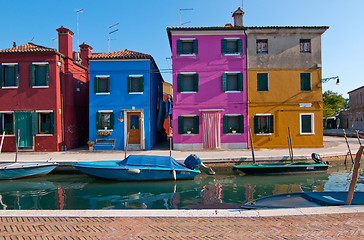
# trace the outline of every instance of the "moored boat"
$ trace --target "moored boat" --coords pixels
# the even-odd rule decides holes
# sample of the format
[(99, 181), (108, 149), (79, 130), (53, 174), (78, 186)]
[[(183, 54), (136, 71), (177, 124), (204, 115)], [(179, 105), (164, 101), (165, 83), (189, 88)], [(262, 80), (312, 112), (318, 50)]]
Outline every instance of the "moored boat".
[(16, 162), (14, 163), (4, 163), (0, 164), (0, 179), (14, 179), (32, 177), (41, 176), (45, 175), (49, 173), (56, 168), (58, 164), (53, 162), (26, 162), (18, 163), (20, 162)]

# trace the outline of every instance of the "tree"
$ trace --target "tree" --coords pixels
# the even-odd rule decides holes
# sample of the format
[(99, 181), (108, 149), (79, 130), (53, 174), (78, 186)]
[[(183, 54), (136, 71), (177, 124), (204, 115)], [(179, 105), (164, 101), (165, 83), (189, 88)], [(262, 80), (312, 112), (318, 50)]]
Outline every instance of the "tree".
[(323, 97), (323, 115), (325, 119), (339, 115), (340, 111), (347, 110), (349, 107), (348, 99), (345, 99), (342, 95), (331, 91), (329, 90), (324, 92)]

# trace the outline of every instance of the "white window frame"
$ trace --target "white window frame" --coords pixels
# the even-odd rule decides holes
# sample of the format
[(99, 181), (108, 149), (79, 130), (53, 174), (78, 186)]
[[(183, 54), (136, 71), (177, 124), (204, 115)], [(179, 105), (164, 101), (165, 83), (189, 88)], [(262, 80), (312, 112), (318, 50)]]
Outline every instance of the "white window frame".
[[(140, 78), (145, 76), (143, 75), (130, 75), (127, 77), (136, 78)], [(129, 92), (127, 93), (134, 95), (132, 94), (137, 95), (142, 95), (145, 93), (143, 92)]]
[[(182, 45), (183, 45), (183, 41), (187, 41), (186, 42), (188, 41), (192, 41), (192, 43), (193, 45), (193, 41), (196, 40), (198, 39), (196, 38), (181, 38), (177, 40), (181, 40), (182, 41)], [(176, 55), (183, 56), (196, 56), (196, 54), (194, 53), (190, 53), (192, 54), (178, 54)]]
[[(110, 78), (111, 79), (110, 75), (97, 75), (94, 77), (99, 78)], [(94, 93), (97, 95), (110, 95), (110, 94), (111, 88), (109, 92), (105, 92), (99, 93), (101, 92)]]
[[(36, 110), (35, 112), (39, 114), (40, 113), (51, 113), (54, 111), (52, 110)], [(43, 134), (38, 133), (34, 135), (38, 136), (53, 136), (53, 134), (44, 134)], [(38, 129), (41, 129), (41, 120), (39, 116), (38, 119)]]
[[(105, 131), (113, 132), (113, 131), (115, 127), (115, 122), (114, 124), (114, 128), (112, 129), (107, 128), (106, 130), (104, 129), (99, 129), (96, 131), (101, 132), (107, 132)], [(114, 113), (114, 111), (112, 110), (99, 110), (96, 112), (103, 113)]]
[[(256, 116), (260, 117), (265, 116), (273, 116), (274, 118), (273, 114), (269, 113), (261, 113), (263, 114), (258, 113), (258, 114), (253, 115)], [(273, 128), (273, 133), (256, 133), (254, 134), (262, 136), (267, 135), (272, 135), (274, 133), (274, 129)], [(269, 78), (268, 79), (269, 81)]]
[[(300, 135), (314, 135), (315, 133), (315, 123), (314, 119), (315, 121), (314, 113), (300, 113), (299, 121), (300, 123)], [(305, 132), (304, 134), (302, 131), (302, 116), (304, 116), (305, 115), (310, 115), (311, 117), (311, 126), (312, 132), (308, 133)]]
[[(14, 122), (15, 112), (13, 111), (0, 111), (1, 115), (1, 124), (2, 124), (4, 124), (3, 117), (4, 112), (6, 114), (11, 114), (9, 113), (13, 114), (13, 134), (5, 134), (5, 138), (7, 136), (15, 136), (15, 126)], [(1, 129), (3, 129), (3, 125), (1, 127)], [(1, 135), (2, 135), (2, 131), (0, 134)]]
[[(187, 75), (193, 75), (198, 73), (196, 72), (181, 72), (178, 74)], [(180, 92), (178, 93), (185, 94), (194, 94), (198, 92), (194, 91), (182, 91), (184, 92)]]
[[(20, 87), (18, 86), (3, 86), (0, 88), (5, 89), (17, 89)], [(0, 65), (5, 66), (15, 66), (20, 64), (17, 63), (3, 63)]]
[[(243, 53), (224, 53), (226, 54), (222, 54), (225, 56), (239, 56)], [(242, 38), (223, 38), (228, 41), (229, 40), (235, 40), (237, 41)]]
[[(39, 66), (46, 65), (50, 65), (49, 62), (32, 62), (33, 65), (41, 65)], [(32, 88), (37, 89), (45, 89), (50, 87), (48, 86), (32, 86)], [(36, 80), (37, 79), (34, 79), (34, 83)]]

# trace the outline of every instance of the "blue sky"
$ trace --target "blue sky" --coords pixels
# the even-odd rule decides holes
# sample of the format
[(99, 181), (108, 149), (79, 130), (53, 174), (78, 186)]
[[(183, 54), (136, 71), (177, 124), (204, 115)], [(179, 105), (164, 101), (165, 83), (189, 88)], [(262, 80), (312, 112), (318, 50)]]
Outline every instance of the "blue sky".
[[(77, 44), (77, 9), (84, 9), (83, 13), (79, 13), (79, 40), (80, 44), (84, 42), (93, 47), (93, 52), (108, 52), (108, 36), (109, 26), (118, 23), (114, 29), (120, 29), (112, 34), (111, 51), (127, 49), (149, 54), (153, 56), (166, 81), (171, 82), (172, 77), (171, 72), (170, 48), (166, 31), (166, 26), (180, 26), (180, 9), (193, 8), (193, 10), (182, 11), (182, 23), (191, 21), (186, 26), (222, 26), (228, 23), (234, 23), (231, 15), (237, 8), (242, 6), (242, 0), (133, 0), (105, 0), (101, 1), (85, 0), (64, 0), (60, 1), (38, 0), (24, 0), (16, 1), (0, 0), (1, 5), (0, 24), (2, 32), (0, 36), (0, 49), (11, 48), (14, 41), (19, 45), (25, 44), (33, 39), (33, 43), (48, 47), (58, 48), (58, 40), (51, 40), (57, 37), (56, 29), (62, 25), (74, 31), (74, 51)], [(364, 85), (364, 48), (361, 46), (364, 38), (364, 16), (362, 12), (364, 5), (364, 0), (308, 0), (304, 1), (292, 0), (244, 0), (244, 26), (327, 26), (331, 27), (322, 35), (322, 55), (323, 77), (339, 76), (341, 84), (337, 86), (333, 80), (323, 85), (323, 90), (331, 90), (347, 96), (347, 92)]]

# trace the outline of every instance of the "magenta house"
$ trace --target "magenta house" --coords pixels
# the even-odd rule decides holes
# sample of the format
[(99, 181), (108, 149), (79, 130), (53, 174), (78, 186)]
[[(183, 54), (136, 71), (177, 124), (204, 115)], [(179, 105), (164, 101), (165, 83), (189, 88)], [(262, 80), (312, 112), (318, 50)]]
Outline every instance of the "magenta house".
[(173, 94), (174, 98), (173, 111), (173, 146), (175, 150), (195, 150), (212, 148), (231, 149), (243, 149), (248, 148), (248, 119), (247, 96), (247, 75), (246, 42), (245, 28), (243, 27), (242, 20), (243, 11), (239, 9), (233, 14), (235, 24), (218, 27), (168, 27), (167, 31), (171, 47), (173, 64)]

